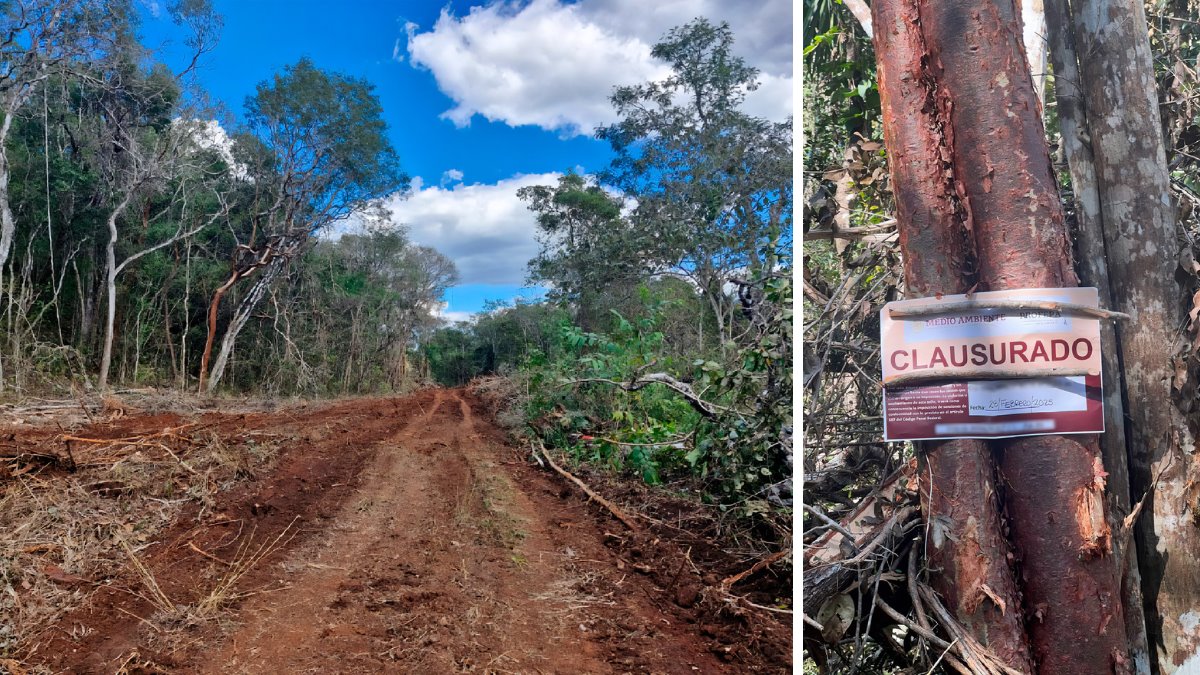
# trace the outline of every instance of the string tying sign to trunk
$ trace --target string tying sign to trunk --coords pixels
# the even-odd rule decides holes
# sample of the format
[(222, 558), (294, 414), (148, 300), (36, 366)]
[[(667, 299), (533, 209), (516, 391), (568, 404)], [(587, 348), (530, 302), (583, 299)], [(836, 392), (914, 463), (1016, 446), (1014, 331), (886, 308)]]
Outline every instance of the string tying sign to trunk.
[(888, 303), (881, 311), (881, 335), (884, 396), (884, 434), (887, 441), (965, 438), (995, 438), (1049, 434), (1098, 433), (1104, 430), (1099, 319), (1128, 317), (1099, 308), (1096, 288), (1065, 288), (1057, 289), (1027, 289), (925, 298)]

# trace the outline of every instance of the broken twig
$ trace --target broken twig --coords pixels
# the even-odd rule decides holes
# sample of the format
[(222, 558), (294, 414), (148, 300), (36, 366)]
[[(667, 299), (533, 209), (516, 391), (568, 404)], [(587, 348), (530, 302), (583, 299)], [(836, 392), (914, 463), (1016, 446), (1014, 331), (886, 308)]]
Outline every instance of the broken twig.
[(639, 530), (630, 517), (619, 508), (606, 499), (596, 493), (579, 479), (559, 466), (553, 460), (549, 452), (542, 445), (541, 453), (552, 469), (572, 482), (593, 500), (605, 507), (608, 511), (629, 528), (632, 532), (638, 532)]

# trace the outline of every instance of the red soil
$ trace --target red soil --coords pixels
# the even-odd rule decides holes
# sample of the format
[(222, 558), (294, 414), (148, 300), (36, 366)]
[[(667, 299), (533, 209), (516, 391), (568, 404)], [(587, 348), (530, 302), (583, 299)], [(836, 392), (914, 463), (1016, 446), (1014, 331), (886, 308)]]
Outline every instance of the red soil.
[[(648, 528), (635, 534), (585, 500), (558, 476), (530, 465), (483, 413), (480, 404), (461, 390), (434, 390), (404, 398), (351, 400), (268, 413), (209, 413), (195, 420), (227, 440), (265, 431), (289, 438), (272, 467), (224, 492), (205, 511), (191, 505), (140, 556), (175, 611), (150, 603), (145, 581), (130, 568), (124, 578), (92, 579), (98, 590), (53, 625), (27, 640), (23, 664), (76, 673), (150, 672), (268, 673), (502, 673), (715, 673), (792, 671), (790, 616), (745, 610), (717, 590), (716, 581), (749, 565), (732, 561), (704, 536)], [(152, 433), (188, 421), (177, 415), (134, 416), (88, 429), (92, 437), (123, 437)], [(239, 580), (219, 610), (203, 615), (197, 608), (232, 570), (239, 555), (276, 542)], [(744, 593), (773, 582), (748, 578)]]

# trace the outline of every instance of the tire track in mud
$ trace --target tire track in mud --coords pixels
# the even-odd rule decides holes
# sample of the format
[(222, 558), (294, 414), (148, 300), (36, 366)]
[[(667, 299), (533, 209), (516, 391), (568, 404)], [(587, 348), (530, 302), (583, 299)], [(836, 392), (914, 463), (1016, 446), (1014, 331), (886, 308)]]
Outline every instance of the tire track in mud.
[(610, 670), (596, 655), (601, 651), (567, 621), (571, 612), (546, 578), (549, 542), (530, 528), (531, 518), (513, 505), (517, 493), (486, 456), (468, 404), (455, 392), (439, 392), (433, 407), (405, 430), (383, 443), (357, 494), (339, 512), (326, 536), (296, 550), (282, 567), (295, 570), (290, 590), (256, 597), (242, 608), (243, 623), (203, 671), (212, 673), (311, 672), (458, 672), (470, 670), (521, 672), (606, 672)]
[[(78, 622), (90, 621), (96, 635), (85, 641), (61, 641), (55, 648), (76, 651), (46, 663), (68, 672), (112, 672), (133, 650), (167, 672), (244, 673), (708, 673), (741, 672), (712, 654), (705, 639), (662, 604), (662, 592), (605, 545), (606, 537), (624, 537), (619, 524), (601, 519), (556, 479), (527, 468), (492, 422), (480, 418), (460, 390), (434, 390), (401, 399), (345, 401), (313, 409), (222, 421), (221, 427), (268, 429), (290, 424), (303, 442), (254, 485), (219, 497), (217, 523), (184, 518), (161, 538), (163, 553), (148, 560), (173, 598), (185, 587), (208, 584), (220, 566), (187, 550), (190, 540), (207, 549), (237, 519), (250, 519), (256, 504), (269, 507), (256, 520), (262, 536), (275, 536), (295, 515), (303, 514), (301, 536), (247, 575), (242, 591), (266, 590), (232, 605), (216, 622), (164, 631), (114, 611), (121, 606), (110, 598), (72, 614), (56, 629), (63, 634)], [(151, 617), (143, 607), (125, 606), (139, 617)]]
[[(199, 417), (218, 445), (266, 434), (282, 440), (283, 448), (274, 466), (225, 492), (217, 492), (208, 503), (186, 507), (166, 530), (159, 533), (140, 557), (168, 597), (184, 606), (196, 603), (227, 569), (196, 552), (189, 544), (226, 558), (243, 545), (253, 548), (293, 526), (297, 536), (280, 547), (283, 552), (326, 528), (324, 522), (351, 493), (361, 469), (372, 457), (376, 443), (407, 427), (422, 402), (435, 398), (429, 391), (401, 399), (361, 399), (320, 406), (308, 404), (269, 413), (209, 413)], [(93, 594), (30, 640), (24, 658), (62, 673), (113, 673), (134, 651), (169, 669), (181, 665), (177, 655), (188, 646), (180, 643), (173, 624), (161, 630), (162, 614), (144, 598), (143, 582), (130, 570), (126, 578), (98, 579)], [(179, 424), (183, 418), (169, 414), (126, 418), (89, 427), (87, 435), (103, 438), (136, 435)], [(266, 588), (277, 576), (264, 569), (277, 555), (245, 574), (241, 587)], [(203, 626), (200, 637), (186, 636), (192, 643), (203, 642)]]

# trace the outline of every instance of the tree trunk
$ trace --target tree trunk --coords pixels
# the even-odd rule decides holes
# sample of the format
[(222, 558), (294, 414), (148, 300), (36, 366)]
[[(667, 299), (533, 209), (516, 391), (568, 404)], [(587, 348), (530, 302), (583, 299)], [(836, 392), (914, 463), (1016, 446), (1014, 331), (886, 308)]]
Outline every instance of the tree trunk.
[[(939, 84), (937, 107), (952, 128), (953, 173), (975, 238), (980, 285), (983, 290), (1077, 286), (1067, 228), (1051, 167), (1041, 119), (1021, 43), (1019, 19), (1012, 0), (956, 2), (921, 1), (921, 23), (933, 73)], [(1019, 558), (1027, 625), (1038, 672), (1057, 675), (1122, 672), (1128, 669), (1128, 647), (1120, 596), (1120, 576), (1111, 546), (1111, 533), (1103, 498), (1104, 472), (1096, 437), (1035, 436), (998, 443), (1013, 544)]]
[[(952, 182), (945, 177), (950, 150), (930, 103), (935, 85), (925, 66), (925, 47), (919, 26), (917, 0), (876, 0), (872, 5), (885, 142), (887, 146), (906, 287), (913, 297), (966, 292), (971, 284), (969, 272), (970, 243)], [(1029, 646), (1018, 610), (1020, 599), (1009, 560), (1010, 549), (1003, 533), (991, 455), (984, 441), (969, 439), (921, 444), (920, 497), (926, 522), (943, 522), (948, 534), (925, 542), (931, 583), (971, 634), (1011, 667), (1026, 672), (1033, 670)], [(988, 589), (1002, 605), (986, 596)]]
[[(1062, 147), (1068, 164), (1076, 209), (1078, 269), (1082, 283), (1097, 287), (1102, 307), (1115, 308), (1104, 236), (1099, 189), (1088, 130), (1087, 109), (1081, 89), (1073, 26), (1065, 2), (1050, 2), (1046, 14), (1051, 61), (1055, 74), (1055, 92)], [(1131, 511), (1129, 457), (1126, 443), (1124, 390), (1119, 359), (1113, 357), (1120, 353), (1115, 323), (1101, 321), (1101, 349), (1111, 357), (1103, 361), (1105, 432), (1099, 439), (1105, 467), (1108, 472), (1107, 491), (1116, 516), (1122, 518)], [(1133, 665), (1137, 675), (1150, 675), (1150, 659), (1138, 556), (1132, 539), (1120, 535), (1113, 540), (1114, 555), (1124, 562), (1121, 592)]]
[(0, 269), (2, 269), (9, 255), (15, 231), (15, 224), (9, 198), (9, 184), (10, 176), (7, 152), (7, 139), (14, 114), (5, 110), (0, 126)]
[(277, 256), (270, 262), (238, 306), (222, 339), (221, 347), (211, 372), (208, 377), (205, 393), (209, 395), (214, 393), (222, 377), (233, 349), (237, 337), (274, 280), (281, 272), (287, 261), (286, 256)]
[(1047, 18), (1043, 0), (1018, 0), (1021, 20), (1022, 38), (1030, 75), (1033, 82), (1033, 87), (1040, 104), (1044, 102), (1048, 52), (1047, 33)]
[(214, 291), (213, 297), (210, 303), (207, 320), (207, 332), (205, 345), (201, 360), (198, 377), (198, 392), (205, 393), (208, 376), (208, 369), (217, 330), (217, 322), (220, 304), (224, 296), (233, 285), (241, 276), (238, 271), (234, 270), (228, 280)]
[(1116, 309), (1129, 313), (1132, 319), (1118, 328), (1127, 394), (1126, 414), (1133, 496), (1139, 497), (1158, 481), (1136, 530), (1149, 634), (1160, 673), (1193, 672), (1200, 667), (1200, 579), (1194, 564), (1200, 551), (1196, 483), (1200, 480), (1192, 433), (1185, 420), (1188, 413), (1171, 402), (1195, 399), (1194, 386), (1186, 384), (1187, 347), (1177, 331), (1185, 318), (1180, 300), (1186, 296), (1174, 280), (1179, 248), (1162, 135), (1157, 94), (1143, 5), (1132, 1), (1076, 0), (1072, 7), (1074, 30), (1079, 52), (1087, 121), (1095, 161), (1101, 215)]
[(109, 373), (111, 365), (113, 341), (115, 329), (116, 287), (117, 266), (115, 258), (115, 246), (118, 236), (116, 223), (128, 205), (131, 199), (131, 194), (127, 194), (110, 214), (107, 223), (109, 234), (109, 239), (106, 244), (106, 273), (105, 280), (107, 300), (105, 332), (98, 384), (99, 391), (107, 390)]

